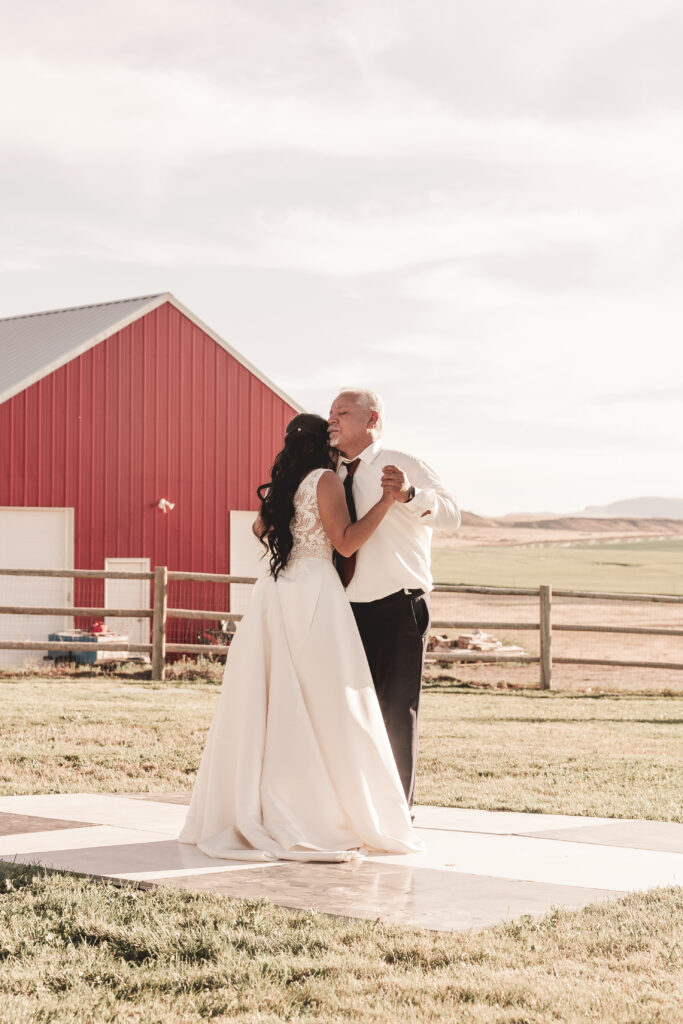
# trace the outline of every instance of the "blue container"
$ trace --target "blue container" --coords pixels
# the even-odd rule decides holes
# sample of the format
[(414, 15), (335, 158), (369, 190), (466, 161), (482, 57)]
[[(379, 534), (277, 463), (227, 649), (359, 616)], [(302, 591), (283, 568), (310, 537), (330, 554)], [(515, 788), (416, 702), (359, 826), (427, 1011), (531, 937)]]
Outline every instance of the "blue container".
[[(51, 659), (67, 658), (81, 664), (94, 664), (97, 659), (97, 650), (95, 648), (92, 652), (86, 651), (70, 651), (66, 650), (48, 651), (46, 656)], [(48, 640), (58, 642), (67, 642), (90, 643), (97, 644), (97, 637), (85, 631), (79, 630), (74, 630), (69, 632), (57, 633), (49, 634)]]

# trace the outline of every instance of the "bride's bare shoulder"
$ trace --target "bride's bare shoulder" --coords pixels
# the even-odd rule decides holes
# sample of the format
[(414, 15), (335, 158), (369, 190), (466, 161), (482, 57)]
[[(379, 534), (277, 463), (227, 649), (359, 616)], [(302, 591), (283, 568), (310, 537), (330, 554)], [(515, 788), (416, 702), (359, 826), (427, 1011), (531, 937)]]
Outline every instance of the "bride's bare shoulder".
[(343, 495), (344, 489), (342, 482), (334, 470), (326, 469), (321, 473), (317, 483), (317, 491), (318, 499), (331, 500), (338, 498), (340, 494)]
[(335, 471), (331, 469), (324, 469), (321, 473), (317, 484), (319, 492), (322, 487), (324, 492), (333, 493), (343, 489), (343, 484)]

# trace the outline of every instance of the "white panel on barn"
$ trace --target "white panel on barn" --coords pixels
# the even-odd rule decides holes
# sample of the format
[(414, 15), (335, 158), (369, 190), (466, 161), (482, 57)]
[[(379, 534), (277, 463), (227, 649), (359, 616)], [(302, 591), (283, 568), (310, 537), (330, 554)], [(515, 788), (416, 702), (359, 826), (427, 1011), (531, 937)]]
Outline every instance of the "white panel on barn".
[[(74, 547), (74, 514), (71, 508), (0, 507), (0, 569), (73, 569)], [(73, 607), (73, 578), (25, 576), (8, 576), (0, 574), (0, 606)], [(73, 628), (73, 616), (0, 615), (0, 640), (20, 640), (39, 641), (48, 639), (48, 634)], [(42, 663), (47, 651), (0, 650), (0, 664), (4, 667), (24, 667)]]
[[(264, 548), (252, 532), (252, 525), (256, 516), (255, 511), (244, 511), (230, 510), (230, 574), (238, 576), (260, 577), (266, 574), (268, 570), (267, 560), (264, 556)], [(230, 612), (242, 614), (250, 601), (253, 584), (230, 584)]]
[[(111, 579), (105, 578), (104, 603), (105, 608), (150, 609), (151, 591), (151, 580)], [(107, 617), (104, 624), (113, 632), (127, 636), (130, 643), (150, 643), (151, 621), (148, 617), (131, 618)], [(105, 558), (105, 570), (125, 572), (150, 572), (150, 558)], [(142, 657), (132, 651), (130, 657)]]

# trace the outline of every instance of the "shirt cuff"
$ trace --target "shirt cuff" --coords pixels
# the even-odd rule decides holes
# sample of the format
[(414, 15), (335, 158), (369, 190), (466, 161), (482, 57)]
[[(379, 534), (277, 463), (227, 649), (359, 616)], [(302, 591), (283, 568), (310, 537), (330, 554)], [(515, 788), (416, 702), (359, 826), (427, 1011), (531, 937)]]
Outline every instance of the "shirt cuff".
[(419, 518), (424, 516), (427, 521), (434, 510), (434, 496), (432, 491), (415, 488), (415, 496), (411, 501), (404, 503), (404, 508), (413, 515)]

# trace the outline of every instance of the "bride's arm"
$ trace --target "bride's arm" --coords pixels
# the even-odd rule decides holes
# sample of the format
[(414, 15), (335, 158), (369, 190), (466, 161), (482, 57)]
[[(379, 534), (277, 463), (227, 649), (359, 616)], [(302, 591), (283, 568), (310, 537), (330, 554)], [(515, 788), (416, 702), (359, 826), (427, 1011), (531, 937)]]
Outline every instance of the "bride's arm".
[(384, 490), (381, 498), (357, 523), (351, 523), (346, 501), (343, 483), (334, 472), (324, 472), (318, 482), (317, 491), (318, 506), (321, 520), (327, 536), (339, 554), (346, 557), (356, 552), (371, 535), (381, 522), (394, 501), (392, 493)]

